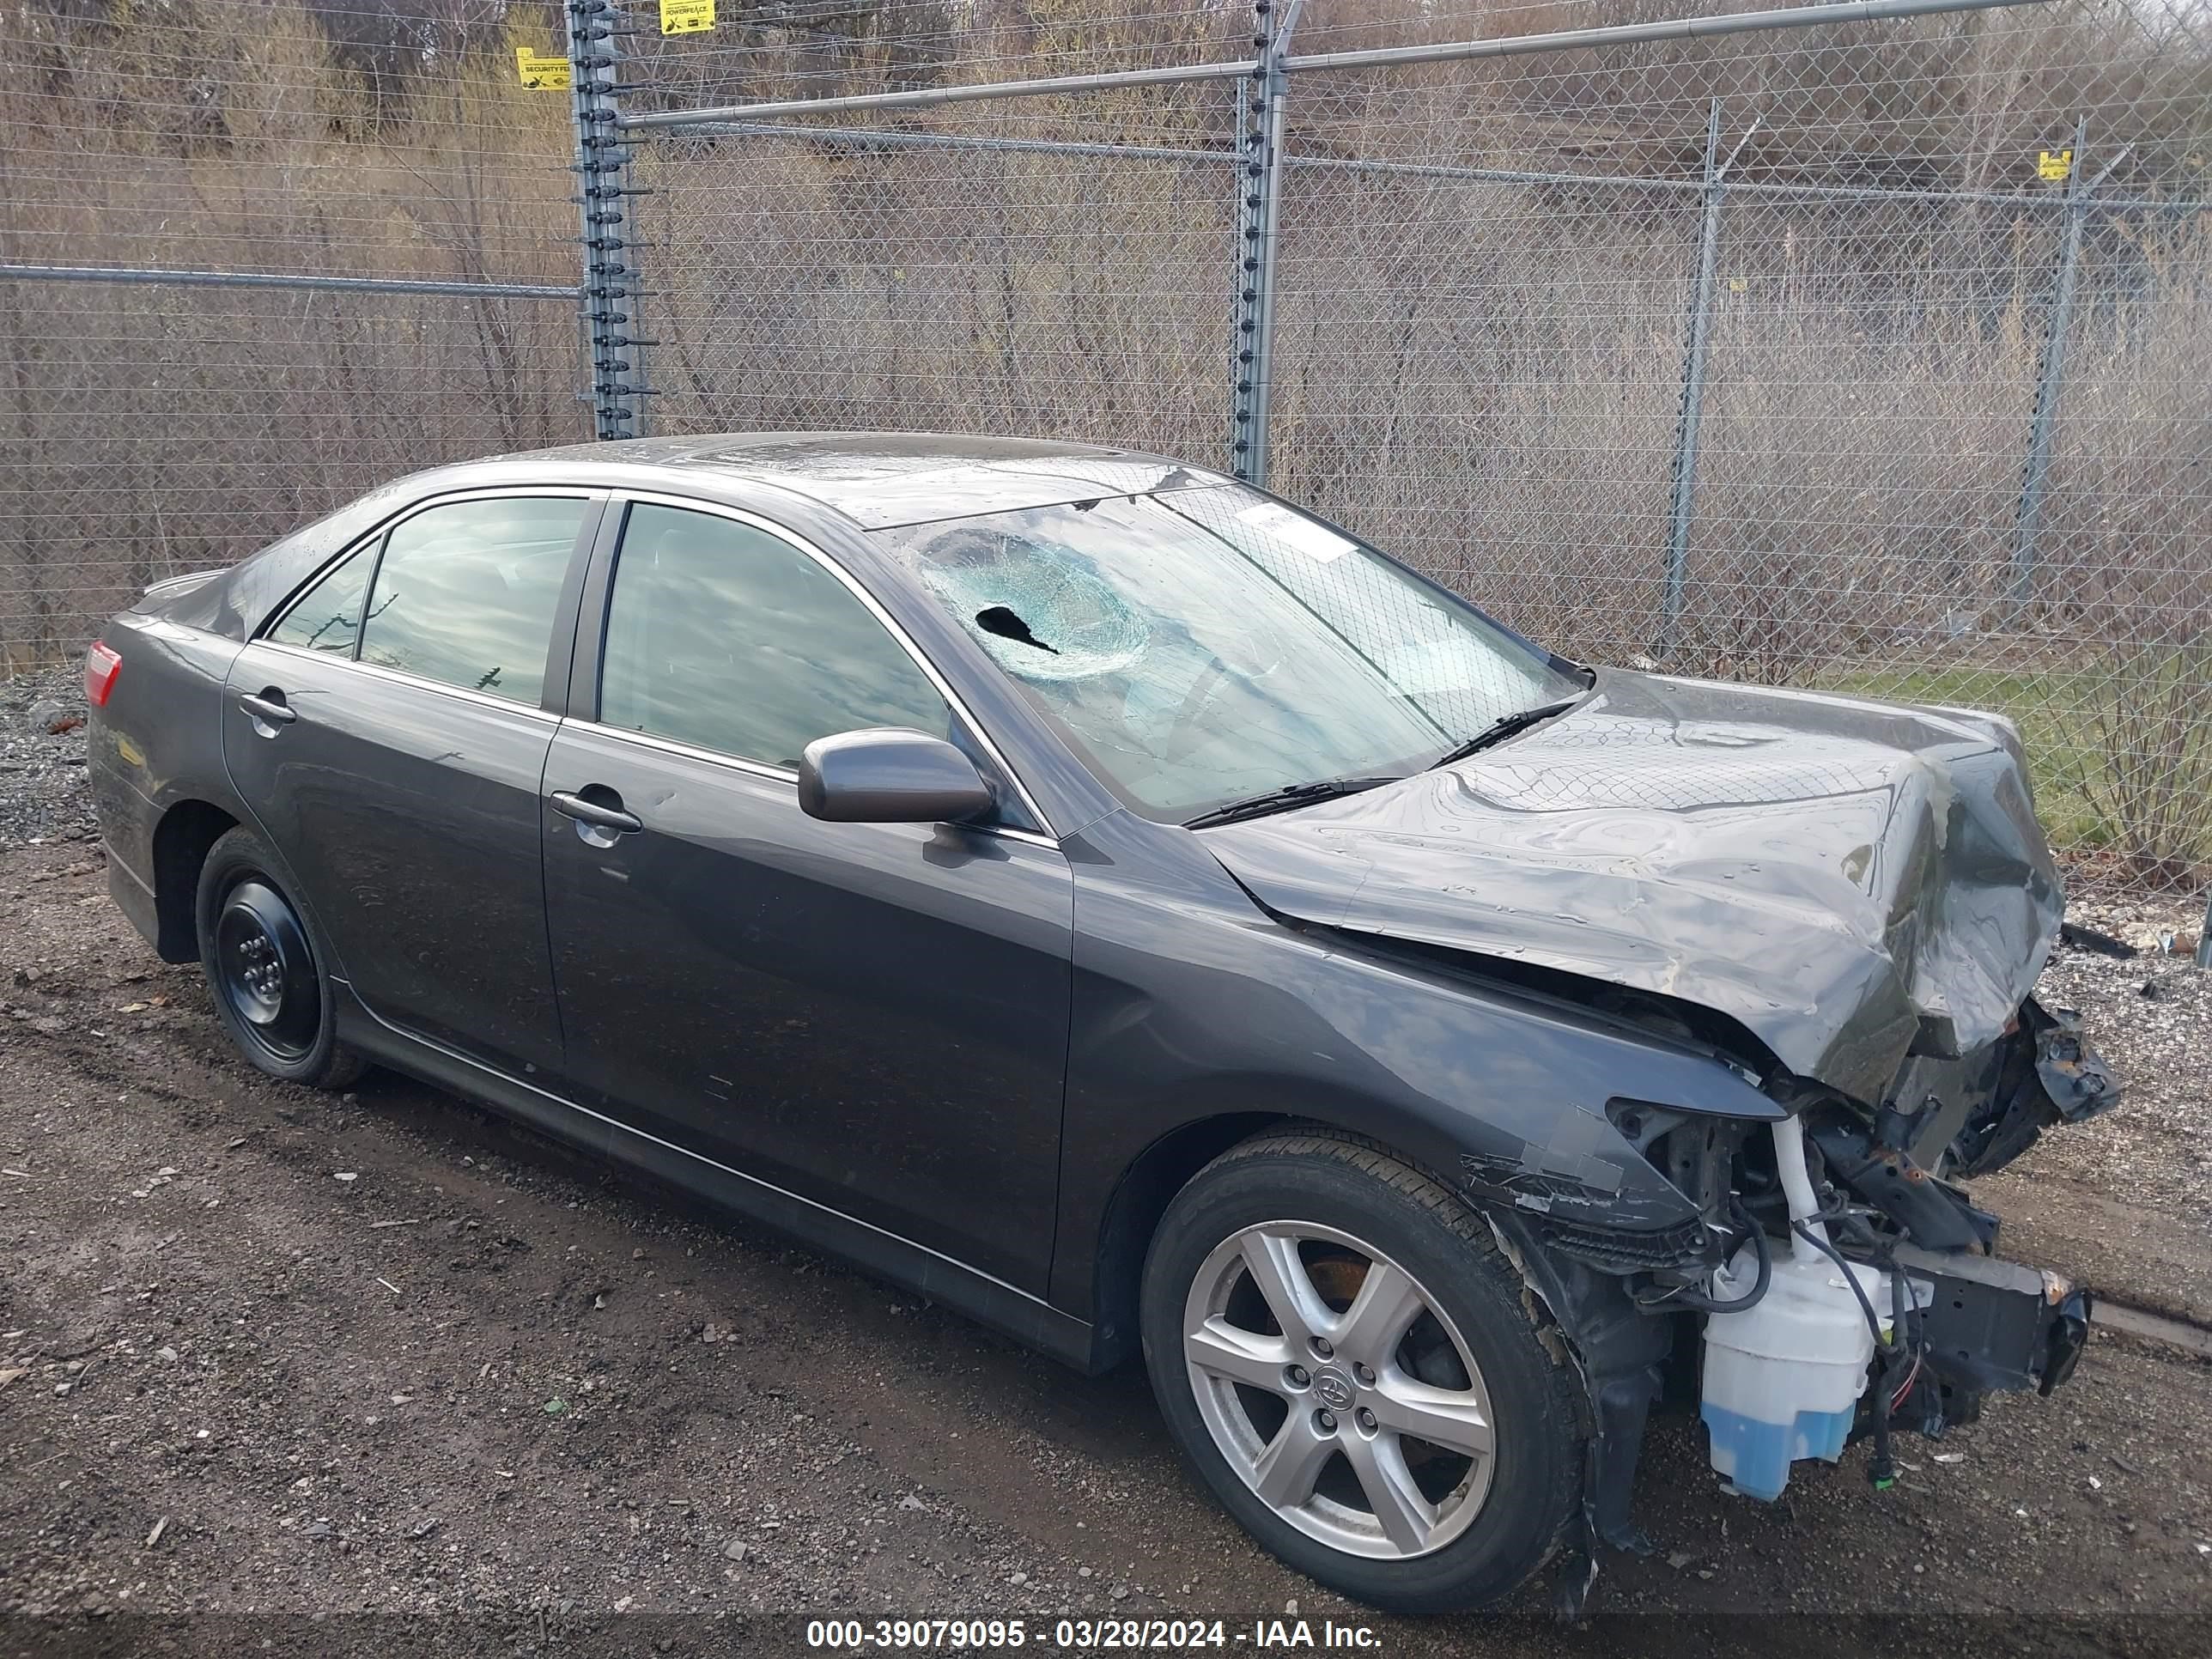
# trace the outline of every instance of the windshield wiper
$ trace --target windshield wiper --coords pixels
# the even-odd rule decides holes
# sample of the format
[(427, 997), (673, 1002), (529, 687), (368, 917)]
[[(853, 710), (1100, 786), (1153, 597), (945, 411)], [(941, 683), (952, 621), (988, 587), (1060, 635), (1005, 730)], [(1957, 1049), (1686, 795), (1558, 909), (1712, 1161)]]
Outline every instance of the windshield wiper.
[(1235, 800), (1184, 821), (1185, 828), (1198, 829), (1240, 821), (1317, 801), (1358, 793), (1401, 779), (1393, 775), (1343, 777), (1295, 783)]
[(1428, 769), (1437, 769), (1465, 759), (1547, 719), (1572, 708), (1581, 699), (1571, 698), (1502, 715), (1480, 732), (1443, 753)]

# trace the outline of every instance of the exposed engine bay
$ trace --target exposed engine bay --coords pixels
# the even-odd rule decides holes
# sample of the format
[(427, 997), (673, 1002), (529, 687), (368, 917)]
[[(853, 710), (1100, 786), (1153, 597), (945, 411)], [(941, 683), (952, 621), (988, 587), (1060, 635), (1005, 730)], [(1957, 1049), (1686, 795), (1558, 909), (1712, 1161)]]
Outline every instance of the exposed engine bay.
[(1648, 1411), (1661, 1400), (1693, 1405), (1709, 1435), (1711, 1466), (1729, 1490), (1763, 1502), (1780, 1498), (1800, 1461), (1838, 1462), (1849, 1443), (1869, 1440), (1869, 1477), (1878, 1490), (1896, 1480), (1895, 1436), (1907, 1432), (1938, 1440), (1954, 1425), (1976, 1419), (1990, 1392), (2053, 1389), (2070, 1376), (2088, 1334), (2091, 1295), (2059, 1275), (1998, 1257), (1999, 1222), (1956, 1183), (2004, 1167), (2051, 1127), (2087, 1120), (2114, 1105), (2120, 1089), (2106, 1065), (2081, 1041), (2077, 1018), (2027, 1000), (2000, 1038), (1960, 1057), (1909, 1056), (1880, 1106), (1870, 1111), (1831, 1089), (1779, 1075), (1764, 1081), (1779, 1110), (1765, 1122), (1616, 1100), (1607, 1109), (1613, 1126), (1696, 1209), (1695, 1219), (1662, 1227), (1603, 1224), (1589, 1208), (1474, 1158), (1462, 1172), (1471, 1191), (1492, 1201), (1493, 1224), (1573, 1343), (1589, 1391), (1595, 1432), (1584, 1498), (1590, 1541), (1640, 1552), (1650, 1547), (1630, 1516), (1629, 1492)]

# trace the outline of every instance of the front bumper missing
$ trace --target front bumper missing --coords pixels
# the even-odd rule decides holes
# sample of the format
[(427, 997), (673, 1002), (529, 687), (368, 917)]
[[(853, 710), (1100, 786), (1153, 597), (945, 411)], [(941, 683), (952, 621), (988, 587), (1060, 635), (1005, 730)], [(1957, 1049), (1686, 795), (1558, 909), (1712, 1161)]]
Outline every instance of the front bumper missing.
[(2029, 1044), (2021, 1044), (2018, 1060), (2004, 1066), (1997, 1097), (1988, 1109), (1965, 1127), (1951, 1147), (1949, 1174), (1966, 1180), (2002, 1169), (2031, 1147), (2045, 1129), (2060, 1123), (2079, 1123), (2108, 1110), (2117, 1103), (2122, 1090), (2107, 1065), (2081, 1038), (2080, 1017), (2068, 1009), (2047, 1010), (2031, 999), (2022, 1005), (2020, 1019)]
[(1960, 1421), (1987, 1392), (2033, 1390), (2046, 1396), (2071, 1376), (2086, 1342), (2094, 1305), (2090, 1293), (2051, 1271), (1962, 1252), (1937, 1252), (1903, 1244), (1893, 1252), (1897, 1268), (1908, 1278), (1919, 1313), (1925, 1362), (1955, 1401), (1945, 1419)]

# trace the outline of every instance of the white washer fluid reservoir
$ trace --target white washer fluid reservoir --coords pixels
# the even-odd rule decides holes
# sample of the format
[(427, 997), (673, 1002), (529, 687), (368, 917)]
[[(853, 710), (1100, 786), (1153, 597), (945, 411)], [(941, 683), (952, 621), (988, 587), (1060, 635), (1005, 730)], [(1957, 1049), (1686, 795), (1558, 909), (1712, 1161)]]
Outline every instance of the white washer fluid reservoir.
[[(1876, 1343), (1858, 1299), (1837, 1264), (1807, 1244), (1776, 1245), (1769, 1290), (1747, 1311), (1707, 1315), (1704, 1341), (1701, 1416), (1709, 1431), (1711, 1464), (1736, 1491), (1767, 1502), (1778, 1498), (1787, 1484), (1790, 1462), (1808, 1457), (1838, 1462), (1866, 1383)], [(1747, 1243), (1716, 1275), (1711, 1295), (1721, 1302), (1747, 1296), (1757, 1277), (1757, 1255)], [(1885, 1328), (1889, 1323), (1889, 1276), (1876, 1267), (1849, 1263)]]

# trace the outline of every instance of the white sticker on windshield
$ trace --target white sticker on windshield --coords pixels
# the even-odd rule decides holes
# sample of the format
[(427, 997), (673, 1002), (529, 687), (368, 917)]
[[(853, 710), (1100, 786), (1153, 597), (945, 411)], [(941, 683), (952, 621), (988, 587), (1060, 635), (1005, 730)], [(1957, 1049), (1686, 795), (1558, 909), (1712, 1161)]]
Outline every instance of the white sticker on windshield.
[(1318, 562), (1328, 562), (1355, 550), (1357, 544), (1278, 503), (1264, 502), (1238, 513), (1238, 520), (1260, 532), (1294, 548)]

